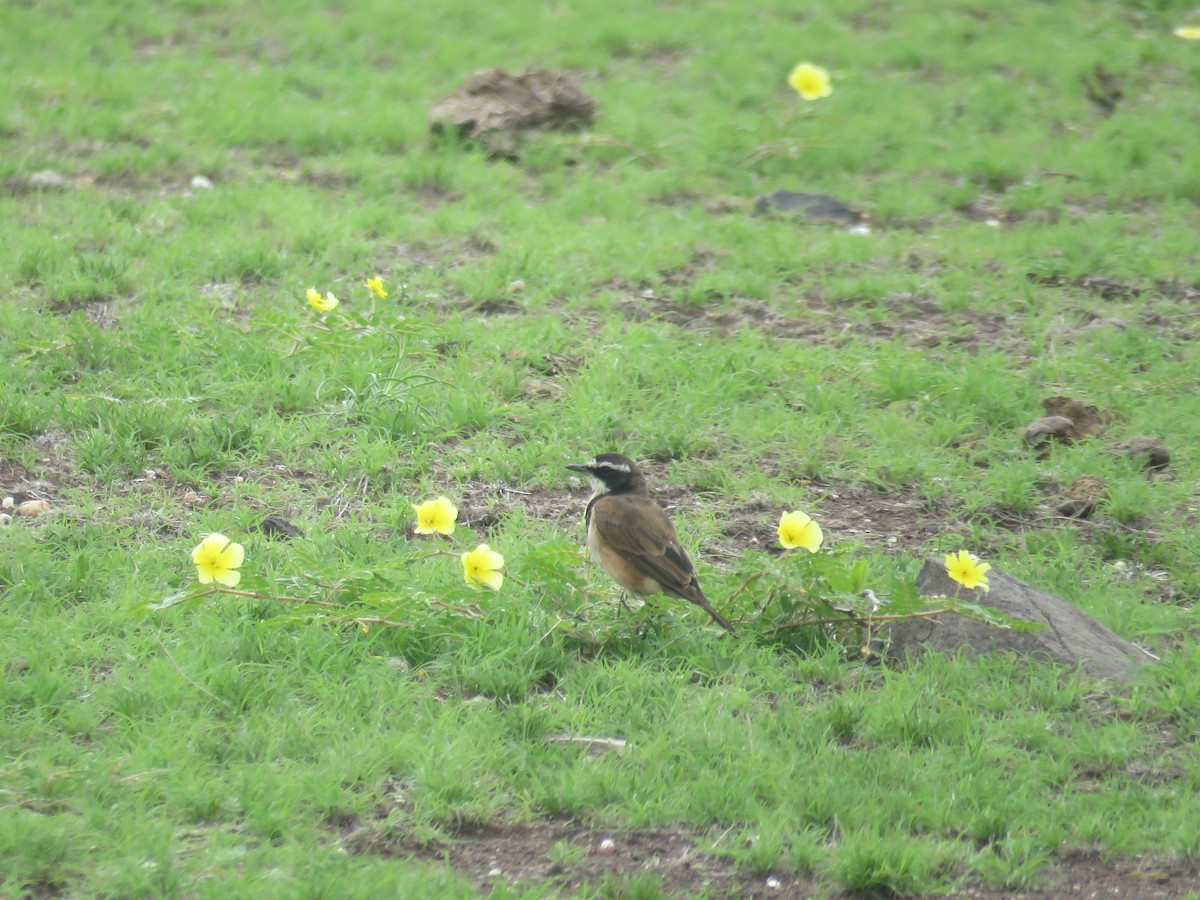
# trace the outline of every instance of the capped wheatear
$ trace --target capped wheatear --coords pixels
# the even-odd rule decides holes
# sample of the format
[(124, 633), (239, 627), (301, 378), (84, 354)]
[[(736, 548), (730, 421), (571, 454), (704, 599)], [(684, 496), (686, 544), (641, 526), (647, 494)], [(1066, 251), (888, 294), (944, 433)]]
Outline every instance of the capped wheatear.
[(621, 454), (603, 453), (586, 463), (565, 467), (586, 476), (593, 489), (585, 514), (586, 541), (590, 554), (621, 587), (641, 597), (662, 593), (686, 600), (702, 608), (726, 631), (733, 633), (733, 626), (715, 610), (700, 588), (693, 565), (679, 542), (670, 518), (650, 496), (645, 478), (634, 461)]

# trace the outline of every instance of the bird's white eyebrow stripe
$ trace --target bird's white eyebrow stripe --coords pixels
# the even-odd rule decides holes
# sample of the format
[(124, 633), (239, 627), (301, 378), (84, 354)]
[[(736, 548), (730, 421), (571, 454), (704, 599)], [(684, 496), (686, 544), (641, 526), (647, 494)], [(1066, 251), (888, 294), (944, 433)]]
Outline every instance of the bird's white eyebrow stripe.
[(605, 468), (624, 473), (628, 475), (631, 471), (629, 466), (624, 464), (615, 463), (605, 460), (607, 461), (593, 461), (592, 466), (594, 468)]

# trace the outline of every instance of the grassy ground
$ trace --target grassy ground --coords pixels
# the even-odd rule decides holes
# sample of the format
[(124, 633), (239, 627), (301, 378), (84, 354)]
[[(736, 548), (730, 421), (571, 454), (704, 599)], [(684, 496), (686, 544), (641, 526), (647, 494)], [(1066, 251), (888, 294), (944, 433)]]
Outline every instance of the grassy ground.
[[(1196, 500), (1200, 158), (1188, 133), (1200, 84), (1200, 45), (1172, 35), (1190, 8), (1168, 1), (1039, 4), (845, 3), (796, 8), (746, 3), (305, 4), (125, 1), (0, 4), (0, 354), (0, 488), (52, 507), (0, 529), (0, 891), (13, 896), (473, 896), (630, 896), (1043, 891), (1054, 897), (1073, 882), (1171, 896), (1200, 886)], [(1008, 572), (1065, 597), (1163, 659), (1129, 686), (1101, 685), (1054, 667), (934, 657), (911, 669), (862, 664), (855, 645), (809, 639), (805, 653), (762, 636), (752, 591), (728, 598), (769, 556), (781, 510), (814, 514), (835, 558), (866, 560), (871, 586), (902, 586), (926, 555), (967, 547)], [(645, 461), (717, 606), (745, 626), (730, 640), (680, 601), (633, 619), (577, 551), (585, 491), (562, 467), (612, 448)], [(590, 133), (533, 135), (514, 162), (426, 139), (426, 111), (477, 67), (569, 68), (600, 106)], [(191, 547), (212, 530), (244, 543), (250, 591), (361, 598), (408, 626), (315, 624), (277, 600), (223, 597), (139, 616), (137, 606), (192, 585)], [(442, 542), (412, 536), (412, 504), (441, 493), (461, 506), (459, 539), (502, 551), (510, 577), (498, 593), (472, 591)], [(1106, 434), (1038, 457), (1019, 434), (1055, 393), (1096, 405), (1109, 420)], [(753, 216), (754, 198), (779, 188), (830, 193), (869, 214), (869, 234), (793, 216)], [(1104, 480), (1104, 502), (1089, 521), (1046, 512), (1083, 475)], [(783, 81), (801, 58), (832, 70), (833, 96), (806, 104)], [(1174, 459), (1155, 476), (1113, 447), (1139, 434), (1162, 438)], [(272, 542), (252, 528), (270, 513), (295, 522), (307, 538)], [(625, 753), (589, 753), (561, 736), (624, 738)], [(342, 299), (323, 319), (303, 299), (309, 286)], [(377, 273), (390, 293), (375, 299), (362, 282)]]

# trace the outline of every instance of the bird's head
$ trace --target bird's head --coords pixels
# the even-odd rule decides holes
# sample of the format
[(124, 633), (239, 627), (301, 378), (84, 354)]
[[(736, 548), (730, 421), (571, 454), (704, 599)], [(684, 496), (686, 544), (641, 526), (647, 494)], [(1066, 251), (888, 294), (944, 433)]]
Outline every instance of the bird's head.
[(615, 453), (602, 453), (586, 463), (565, 466), (567, 469), (578, 472), (586, 476), (596, 496), (609, 493), (618, 494), (647, 494), (648, 490), (644, 476), (634, 461), (626, 456)]

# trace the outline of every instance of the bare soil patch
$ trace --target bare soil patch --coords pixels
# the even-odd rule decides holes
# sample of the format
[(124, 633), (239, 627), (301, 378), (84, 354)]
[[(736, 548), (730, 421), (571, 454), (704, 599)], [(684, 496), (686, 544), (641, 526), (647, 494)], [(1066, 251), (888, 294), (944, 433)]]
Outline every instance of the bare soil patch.
[[(490, 895), (498, 886), (551, 885), (560, 896), (570, 896), (588, 887), (647, 885), (667, 896), (810, 898), (846, 898), (863, 896), (842, 890), (812, 873), (780, 871), (764, 873), (739, 868), (732, 859), (704, 849), (721, 845), (722, 832), (685, 829), (605, 829), (572, 820), (547, 819), (529, 823), (465, 828), (448, 838), (428, 843), (382, 829), (379, 823), (338, 823), (344, 845), (352, 853), (443, 862), (476, 885), (481, 895)], [(1110, 864), (1073, 855), (1047, 865), (1041, 887), (1014, 891), (985, 887), (968, 880), (943, 896), (984, 900), (1054, 900), (1065, 897), (1170, 900), (1200, 889), (1200, 872), (1196, 868), (1141, 859)]]
[(680, 829), (601, 829), (573, 821), (546, 820), (527, 824), (465, 828), (449, 839), (431, 844), (414, 843), (404, 837), (387, 835), (370, 824), (353, 831), (344, 839), (350, 852), (447, 862), (457, 873), (473, 881), (484, 896), (491, 893), (497, 885), (551, 885), (565, 897), (586, 887), (604, 884), (651, 884), (669, 896), (810, 897), (815, 895), (815, 883), (810, 877), (795, 875), (763, 875), (739, 871), (732, 860), (700, 849), (720, 836)]

